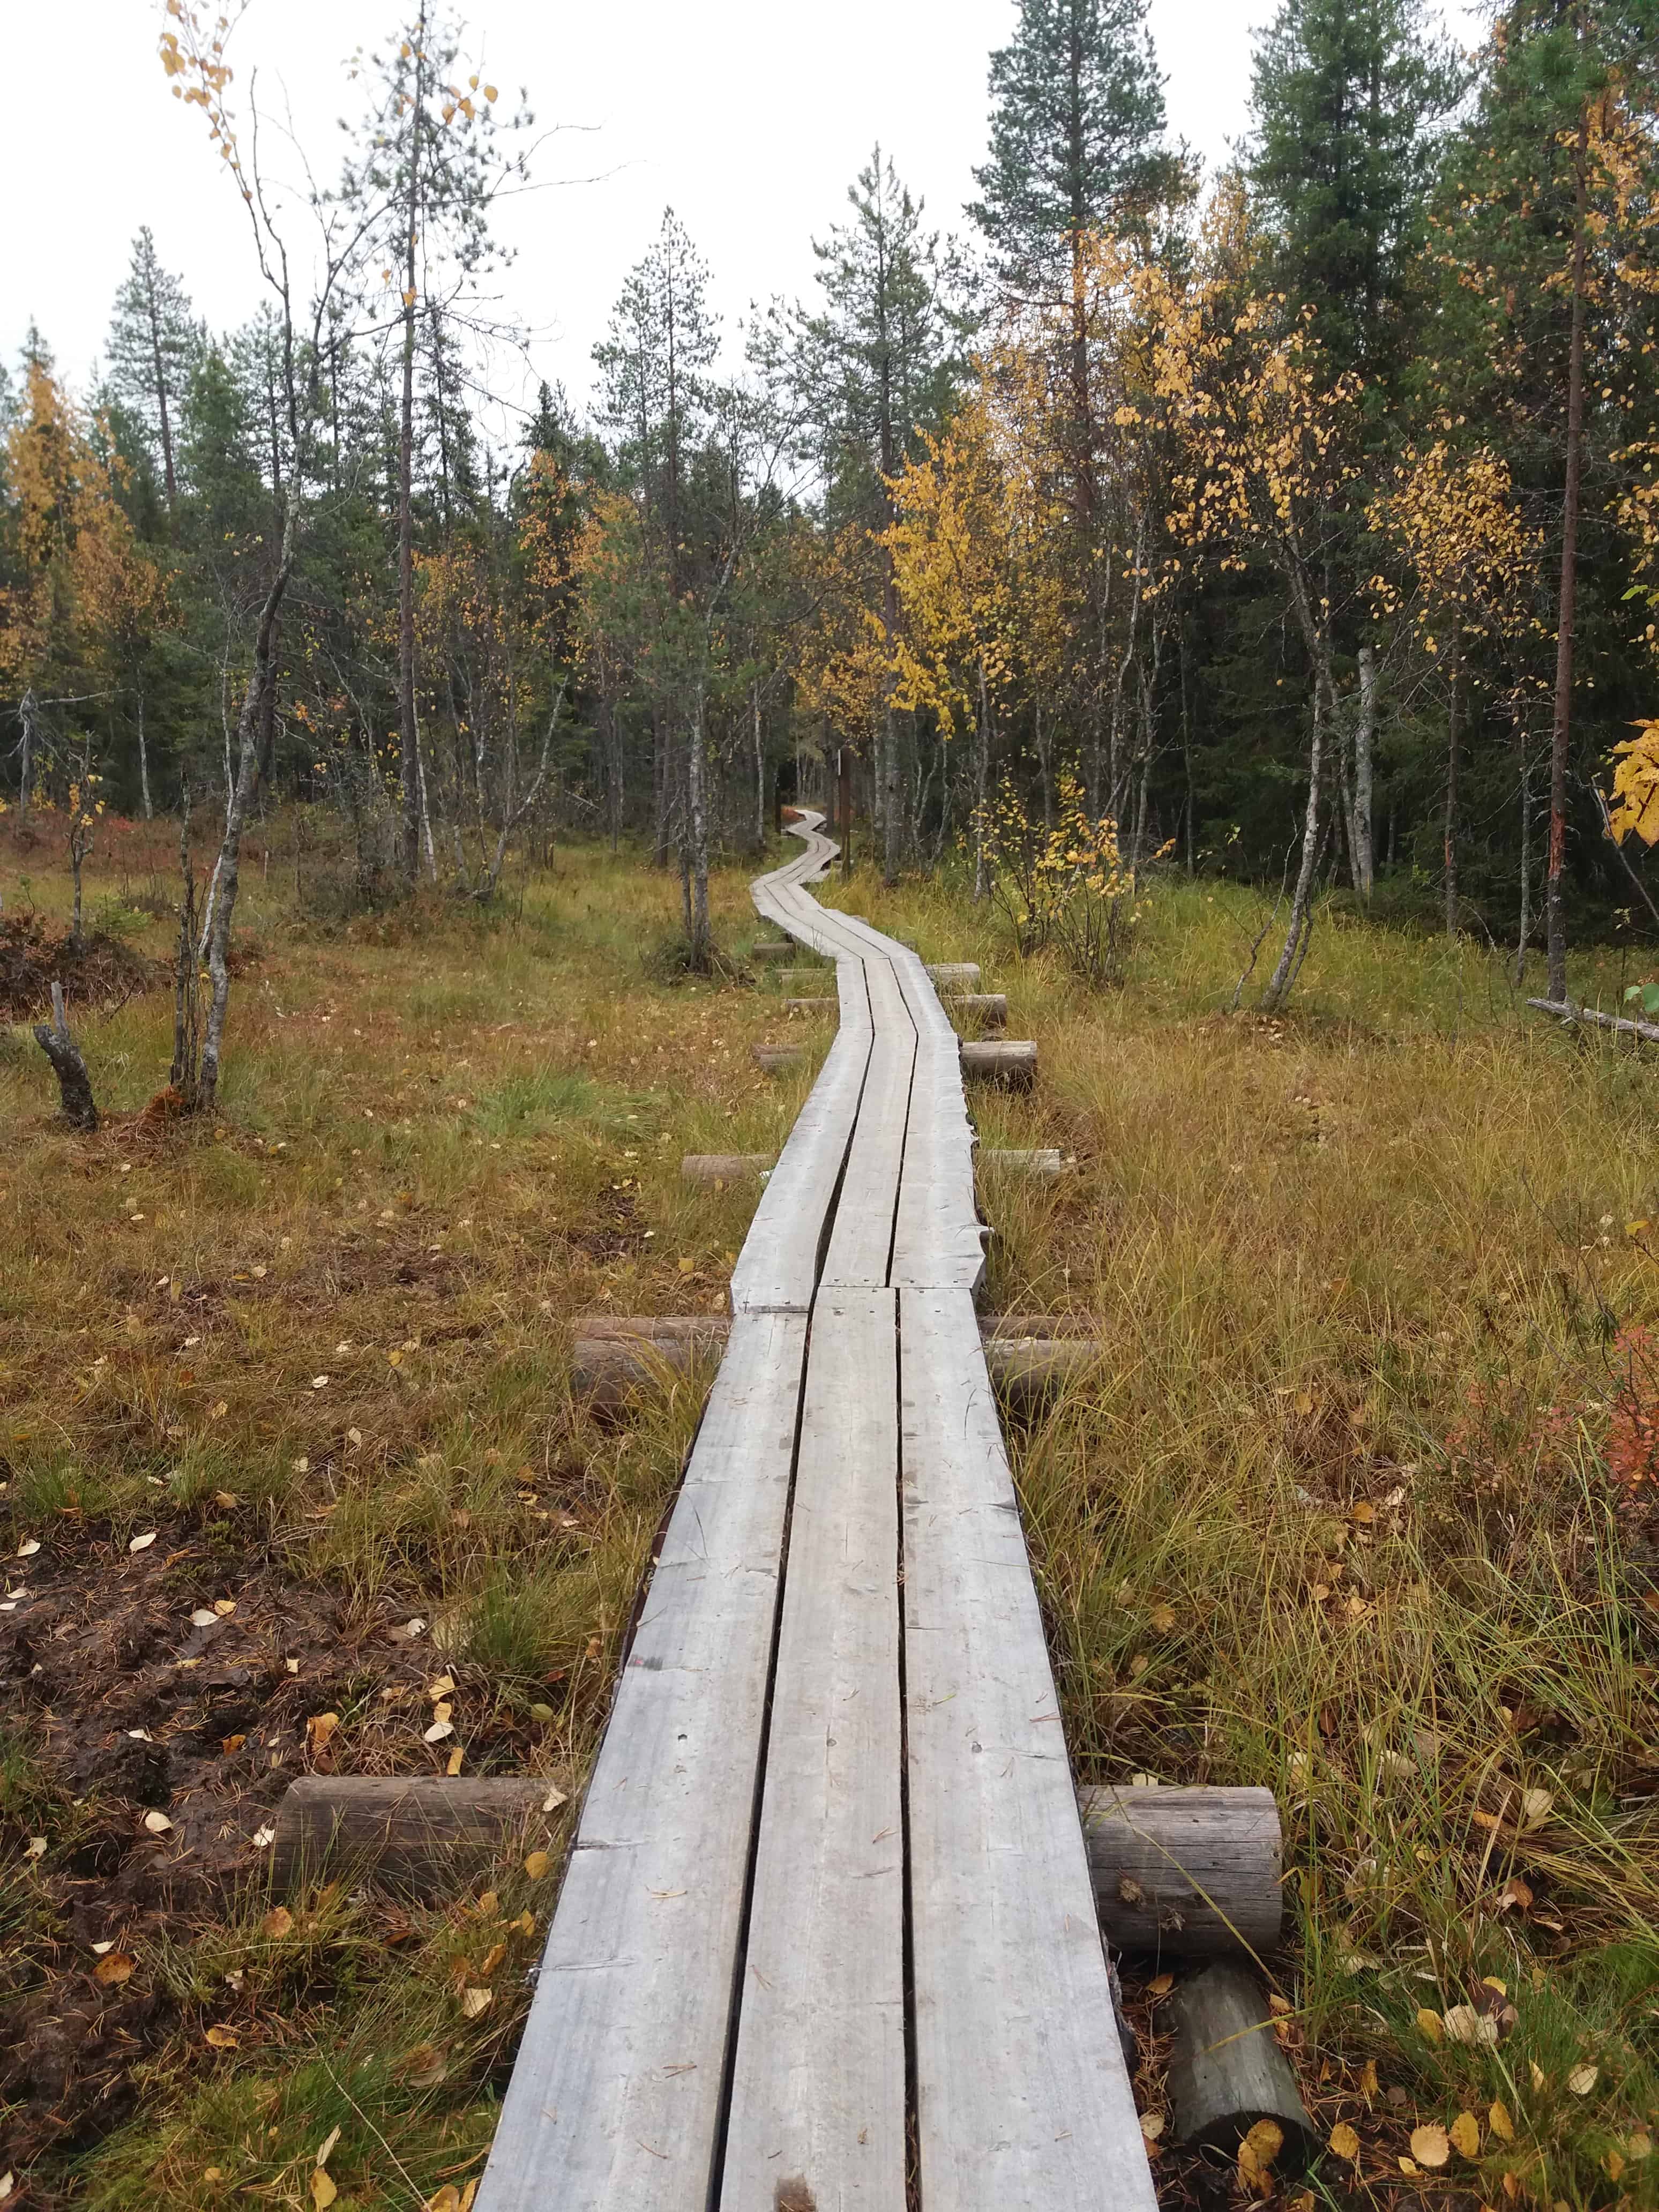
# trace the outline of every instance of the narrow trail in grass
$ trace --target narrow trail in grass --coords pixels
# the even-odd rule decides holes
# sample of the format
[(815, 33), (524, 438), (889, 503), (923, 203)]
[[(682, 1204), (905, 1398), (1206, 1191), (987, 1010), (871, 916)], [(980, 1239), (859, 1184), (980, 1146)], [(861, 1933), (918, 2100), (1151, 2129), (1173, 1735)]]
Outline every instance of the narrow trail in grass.
[(917, 956), (854, 918), (821, 909), (807, 893), (836, 849), (804, 818), (805, 854), (752, 887), (761, 913), (835, 967), (840, 1027), (766, 1191), (732, 1277), (732, 1330), (597, 1759), (479, 2201), (479, 2212), (524, 2212), (550, 2197), (567, 2208), (865, 2203), (901, 2210), (914, 2178), (929, 2206), (1152, 2206), (1151, 2178), (1123, 2057), (1041, 1617), (974, 1308), (985, 1270), (957, 1037)]

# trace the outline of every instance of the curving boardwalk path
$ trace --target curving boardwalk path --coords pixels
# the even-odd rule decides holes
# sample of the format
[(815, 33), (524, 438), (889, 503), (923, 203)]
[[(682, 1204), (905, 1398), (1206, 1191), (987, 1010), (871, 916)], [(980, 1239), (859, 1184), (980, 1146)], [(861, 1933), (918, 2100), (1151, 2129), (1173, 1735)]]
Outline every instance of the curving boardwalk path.
[(917, 956), (809, 895), (837, 850), (806, 816), (802, 855), (751, 887), (760, 913), (836, 964), (840, 1030), (766, 1188), (732, 1279), (732, 1327), (596, 1762), (476, 2212), (1152, 2212), (1155, 2197), (1121, 2051), (1054, 1680), (974, 1307), (984, 1260), (956, 1035)]

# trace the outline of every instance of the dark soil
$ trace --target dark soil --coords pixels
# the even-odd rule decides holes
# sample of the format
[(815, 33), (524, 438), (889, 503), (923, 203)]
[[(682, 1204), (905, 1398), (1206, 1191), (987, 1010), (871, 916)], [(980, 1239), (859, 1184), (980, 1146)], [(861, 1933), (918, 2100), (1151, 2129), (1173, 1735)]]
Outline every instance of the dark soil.
[[(0, 1861), (23, 1889), (0, 1901), (0, 2168), (27, 2169), (91, 2145), (136, 2109), (143, 2063), (179, 2032), (179, 2005), (152, 1970), (127, 1987), (99, 1983), (97, 1943), (153, 1963), (246, 1898), (264, 1899), (268, 1853), (260, 1838), (290, 1779), (331, 1767), (329, 1749), (313, 1745), (307, 1722), (323, 1712), (356, 1717), (351, 1766), (369, 1771), (441, 1771), (412, 1723), (437, 1662), (429, 1639), (406, 1634), (407, 1608), (389, 1601), (372, 1620), (351, 1622), (337, 1594), (264, 1569), (243, 1579), (204, 1528), (175, 1516), (137, 1556), (77, 1531), (75, 1557), (10, 1561), (0, 1610), (0, 1716), (35, 1777), (29, 1804), (0, 1814)], [(523, 1771), (530, 1747), (508, 1711), (498, 1711), (469, 1734), (472, 1770)], [(50, 1837), (46, 1856), (29, 1858), (30, 1830)], [(217, 1601), (233, 1608), (210, 1625), (191, 1623)], [(164, 1814), (171, 1826), (152, 1833), (144, 1814)]]

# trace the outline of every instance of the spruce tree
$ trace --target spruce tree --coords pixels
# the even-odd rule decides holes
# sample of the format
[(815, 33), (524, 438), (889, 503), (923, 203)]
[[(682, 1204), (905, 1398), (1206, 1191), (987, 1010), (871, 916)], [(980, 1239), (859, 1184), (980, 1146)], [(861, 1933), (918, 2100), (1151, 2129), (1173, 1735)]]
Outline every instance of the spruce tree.
[(170, 514), (176, 504), (175, 434), (182, 395), (200, 343), (183, 282), (161, 267), (149, 227), (143, 226), (134, 240), (128, 274), (117, 293), (107, 343), (108, 383), (113, 398), (141, 426), (160, 461), (167, 507)]
[(1000, 281), (1016, 298), (1057, 302), (1070, 299), (1078, 246), (1085, 234), (1131, 220), (1166, 183), (1170, 164), (1159, 148), (1165, 122), (1163, 83), (1145, 21), (1149, 0), (1021, 0), (1014, 40), (991, 57), (991, 159), (974, 173), (982, 197), (969, 210), (991, 244)]
[(1401, 312), (1423, 238), (1423, 208), (1438, 149), (1435, 126), (1459, 97), (1462, 76), (1449, 41), (1429, 29), (1425, 0), (1283, 0), (1278, 15), (1259, 40), (1255, 56), (1248, 173), (1278, 247), (1273, 276), (1295, 307), (1314, 306), (1322, 342), (1335, 366), (1372, 376), (1396, 366), (1411, 343)]

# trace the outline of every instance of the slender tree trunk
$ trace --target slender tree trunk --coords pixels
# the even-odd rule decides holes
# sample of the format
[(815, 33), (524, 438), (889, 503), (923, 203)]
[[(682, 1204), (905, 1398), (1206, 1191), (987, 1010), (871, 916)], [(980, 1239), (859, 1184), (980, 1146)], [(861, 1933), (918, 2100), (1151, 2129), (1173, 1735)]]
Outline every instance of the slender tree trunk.
[(281, 607), (292, 571), (295, 532), (295, 511), (291, 503), (285, 520), (279, 565), (263, 605), (256, 633), (254, 653), (238, 720), (238, 762), (229, 795), (222, 844), (216, 871), (216, 890), (207, 933), (210, 1000), (201, 1058), (200, 1102), (204, 1110), (212, 1112), (216, 1102), (230, 982), (228, 956), (231, 927), (238, 891), (240, 838), (257, 784), (264, 696), (266, 687), (276, 682), (274, 642)]
[(1308, 921), (1321, 842), (1321, 787), (1324, 769), (1325, 716), (1320, 684), (1316, 684), (1313, 704), (1313, 730), (1310, 758), (1310, 781), (1297, 878), (1293, 893), (1290, 925), (1280, 957), (1261, 1001), (1265, 1011), (1274, 1011), (1280, 1006), (1293, 980)]
[(1195, 875), (1195, 805), (1192, 754), (1189, 682), (1190, 659), (1187, 619), (1183, 611), (1179, 641), (1179, 669), (1184, 799), (1186, 872), (1190, 878)]
[(1054, 824), (1054, 802), (1052, 756), (1052, 730), (1044, 721), (1040, 697), (1034, 706), (1034, 737), (1038, 757), (1043, 818), (1045, 830), (1052, 830)]
[(147, 821), (154, 817), (149, 775), (143, 693), (141, 689), (138, 695), (137, 728), (141, 780), (141, 797), (143, 817)]
[(766, 787), (766, 768), (763, 724), (758, 683), (751, 683), (751, 712), (753, 756), (755, 776), (754, 848), (757, 854), (764, 850), (767, 829)]
[(32, 686), (25, 690), (20, 705), (21, 729), (18, 822), (20, 830), (27, 830), (32, 804), (36, 733), (34, 718), (39, 708)]
[(1369, 902), (1374, 888), (1374, 769), (1377, 701), (1376, 672), (1373, 648), (1368, 644), (1359, 647), (1358, 656), (1359, 710), (1355, 729), (1353, 814), (1352, 845), (1356, 888), (1362, 900)]
[(700, 682), (696, 696), (689, 732), (686, 763), (687, 798), (686, 854), (689, 878), (689, 934), (690, 965), (700, 970), (708, 967), (711, 945), (708, 902), (708, 835), (707, 810), (703, 691)]
[(980, 902), (988, 897), (990, 890), (986, 829), (986, 818), (988, 807), (989, 762), (991, 744), (991, 712), (985, 664), (981, 655), (978, 665), (979, 716), (975, 761), (975, 814), (974, 820), (975, 868), (974, 899)]
[(402, 863), (405, 880), (412, 889), (417, 878), (420, 858), (422, 804), (416, 712), (416, 664), (413, 562), (412, 489), (417, 250), (420, 213), (420, 160), (423, 118), (426, 11), (422, 5), (415, 26), (415, 91), (410, 115), (398, 470), (398, 578), (399, 597), (398, 663), (400, 759), (403, 788)]
[(1546, 901), (1548, 997), (1558, 1004), (1567, 1002), (1566, 945), (1563, 892), (1568, 758), (1571, 735), (1577, 587), (1577, 543), (1582, 471), (1589, 112), (1582, 106), (1575, 148), (1575, 216), (1571, 268), (1571, 309), (1556, 678), (1551, 752), (1549, 829)]

